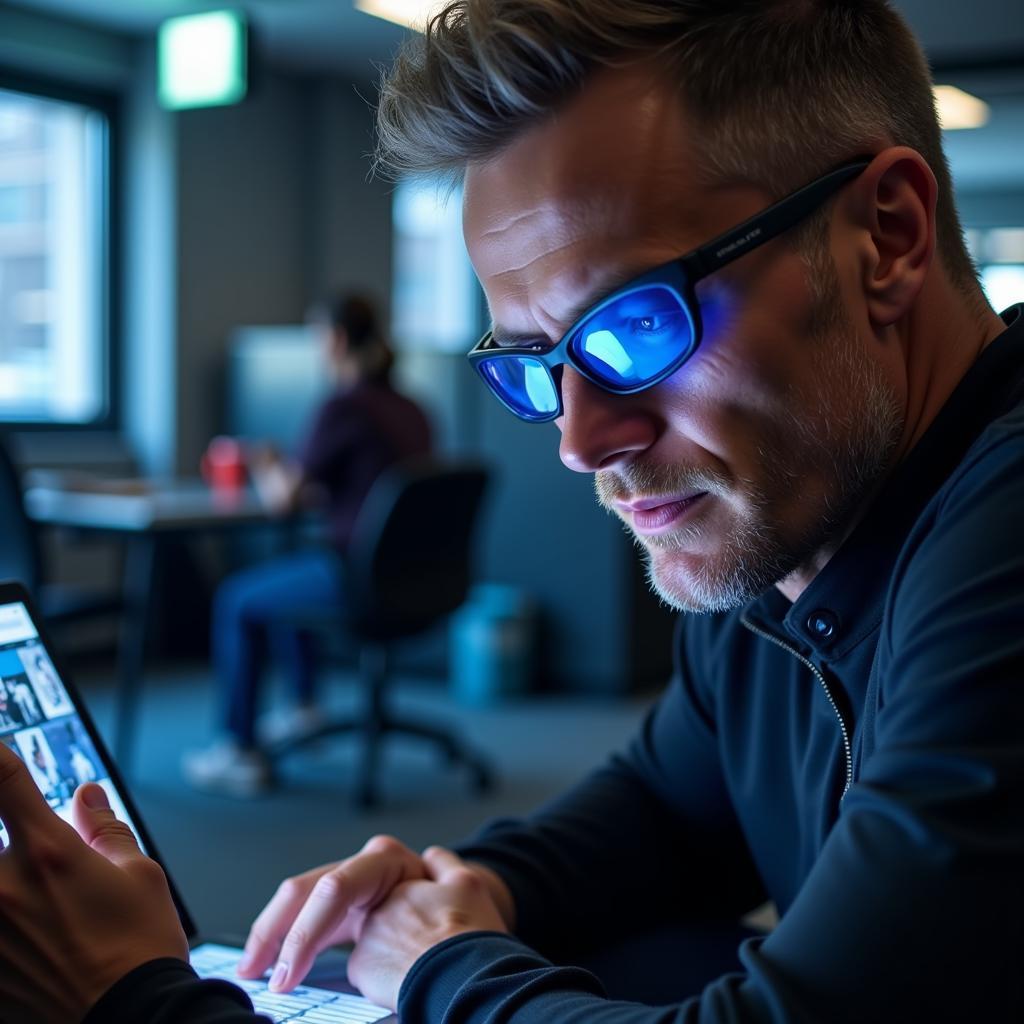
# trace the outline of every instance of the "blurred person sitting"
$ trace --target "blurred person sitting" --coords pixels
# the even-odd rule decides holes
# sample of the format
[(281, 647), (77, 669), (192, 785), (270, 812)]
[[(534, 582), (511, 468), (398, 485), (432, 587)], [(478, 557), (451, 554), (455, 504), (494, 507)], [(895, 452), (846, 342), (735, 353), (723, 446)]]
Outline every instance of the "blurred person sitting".
[[(184, 777), (196, 787), (241, 796), (257, 795), (272, 783), (270, 762), (257, 741), (274, 742), (314, 729), (323, 718), (314, 700), (314, 638), (312, 628), (300, 626), (302, 617), (343, 610), (342, 559), (360, 506), (379, 474), (394, 462), (430, 452), (430, 428), (425, 415), (415, 403), (391, 389), (390, 378), (393, 356), (382, 335), (373, 305), (359, 295), (341, 295), (314, 309), (311, 321), (323, 331), (326, 367), (335, 387), (316, 413), (295, 458), (286, 459), (268, 445), (250, 455), (250, 471), (259, 497), (273, 514), (284, 516), (310, 506), (324, 509), (330, 542), (319, 548), (293, 553), (236, 573), (221, 584), (214, 598), (211, 645), (220, 694), (220, 735), (205, 749), (186, 752), (183, 758)], [(272, 647), (289, 668), (296, 704), (255, 722), (263, 672)]]

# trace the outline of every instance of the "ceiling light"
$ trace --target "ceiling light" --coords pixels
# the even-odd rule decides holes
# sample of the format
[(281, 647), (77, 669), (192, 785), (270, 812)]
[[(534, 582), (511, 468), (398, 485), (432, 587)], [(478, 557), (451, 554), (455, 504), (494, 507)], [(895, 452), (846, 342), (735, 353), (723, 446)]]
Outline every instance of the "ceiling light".
[(354, 0), (354, 5), (357, 10), (419, 32), (423, 32), (429, 17), (441, 4), (441, 0)]
[(936, 85), (934, 89), (940, 124), (944, 131), (977, 128), (986, 124), (990, 116), (990, 108), (984, 101), (953, 86), (945, 85)]

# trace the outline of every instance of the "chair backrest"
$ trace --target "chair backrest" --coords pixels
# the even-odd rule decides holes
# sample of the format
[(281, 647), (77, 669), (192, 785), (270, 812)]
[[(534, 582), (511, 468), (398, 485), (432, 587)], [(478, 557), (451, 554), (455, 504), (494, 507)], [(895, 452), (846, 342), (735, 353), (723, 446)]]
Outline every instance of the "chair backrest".
[(26, 514), (21, 479), (10, 453), (6, 439), (0, 434), (0, 579), (12, 579), (20, 581), (32, 592), (36, 591), (41, 581), (41, 559), (36, 528)]
[(465, 600), (470, 583), (474, 529), (488, 480), (488, 470), (477, 464), (442, 464), (429, 460), (416, 460), (391, 466), (378, 478), (364, 502), (353, 529), (345, 561), (346, 619), (352, 632), (364, 640), (385, 641), (419, 633), (456, 609)]

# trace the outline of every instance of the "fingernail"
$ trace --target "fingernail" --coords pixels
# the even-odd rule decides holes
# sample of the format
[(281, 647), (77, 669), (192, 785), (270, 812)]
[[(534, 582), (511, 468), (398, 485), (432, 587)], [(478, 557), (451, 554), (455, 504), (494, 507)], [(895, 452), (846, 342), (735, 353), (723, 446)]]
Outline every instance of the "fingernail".
[(108, 797), (103, 787), (96, 784), (90, 784), (84, 788), (82, 795), (82, 800), (90, 810), (110, 809)]
[(237, 972), (243, 972), (248, 970), (251, 966), (252, 958), (249, 953), (244, 953), (238, 962), (237, 967)]
[(276, 966), (269, 982), (270, 989), (276, 989), (284, 986), (287, 977), (289, 964), (281, 960)]

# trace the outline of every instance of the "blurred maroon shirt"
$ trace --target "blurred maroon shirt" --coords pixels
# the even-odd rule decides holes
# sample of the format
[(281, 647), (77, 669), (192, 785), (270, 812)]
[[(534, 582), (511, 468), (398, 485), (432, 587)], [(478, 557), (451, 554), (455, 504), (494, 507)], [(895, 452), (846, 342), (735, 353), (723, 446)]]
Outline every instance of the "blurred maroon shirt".
[(431, 446), (430, 425), (422, 410), (412, 401), (382, 382), (361, 382), (350, 390), (334, 394), (320, 407), (297, 455), (306, 477), (324, 491), (331, 540), (342, 550), (347, 547), (355, 520), (364, 499), (380, 473), (392, 463), (408, 458), (430, 454)]

